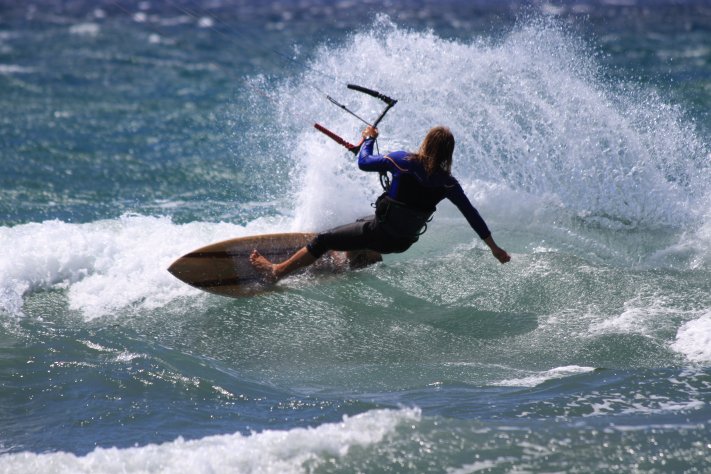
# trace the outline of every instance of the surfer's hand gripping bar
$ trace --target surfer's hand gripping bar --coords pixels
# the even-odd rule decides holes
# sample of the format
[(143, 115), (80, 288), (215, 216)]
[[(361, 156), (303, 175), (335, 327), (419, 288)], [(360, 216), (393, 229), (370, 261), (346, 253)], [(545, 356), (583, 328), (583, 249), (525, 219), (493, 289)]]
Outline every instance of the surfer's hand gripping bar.
[[(347, 87), (352, 90), (358, 91), (372, 96), (386, 103), (385, 108), (372, 124), (369, 123), (351, 111), (344, 105), (339, 103), (329, 96), (327, 96), (330, 102), (364, 122), (368, 125), (376, 128), (379, 123), (387, 113), (398, 101), (378, 92), (364, 87), (348, 83)], [(356, 145), (345, 140), (338, 135), (321, 125), (316, 123), (314, 127), (356, 155), (364, 141), (364, 138)]]

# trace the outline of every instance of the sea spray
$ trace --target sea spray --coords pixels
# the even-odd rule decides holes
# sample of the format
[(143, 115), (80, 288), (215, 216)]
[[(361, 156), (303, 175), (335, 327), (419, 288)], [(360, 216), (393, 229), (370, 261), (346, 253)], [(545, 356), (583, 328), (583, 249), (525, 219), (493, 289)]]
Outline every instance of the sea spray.
[[(432, 33), (411, 32), (400, 28), (381, 16), (371, 30), (356, 33), (340, 47), (322, 47), (300, 79), (281, 85), (278, 115), (289, 118), (291, 111), (313, 117), (347, 137), (358, 137), (363, 125), (320, 98), (313, 88), (323, 89), (347, 103), (365, 117), (375, 116), (378, 105), (376, 100), (337, 88), (339, 82), (374, 86), (401, 101), (381, 125), (381, 150), (416, 149), (429, 127), (441, 123), (450, 126), (457, 138), (454, 171), (466, 186), (481, 181), (538, 196), (554, 195), (564, 207), (590, 223), (614, 229), (677, 227), (693, 224), (704, 207), (703, 197), (707, 194), (708, 149), (679, 108), (668, 104), (657, 93), (634, 84), (610, 82), (596, 62), (596, 53), (553, 20), (538, 19), (522, 24), (498, 42), (446, 40)], [(342, 223), (366, 210), (362, 201), (370, 202), (378, 188), (375, 178), (362, 178), (348, 154), (307, 128), (298, 135), (293, 160), (300, 165), (296, 183), (296, 225), (313, 228)], [(331, 71), (337, 81), (319, 71)]]

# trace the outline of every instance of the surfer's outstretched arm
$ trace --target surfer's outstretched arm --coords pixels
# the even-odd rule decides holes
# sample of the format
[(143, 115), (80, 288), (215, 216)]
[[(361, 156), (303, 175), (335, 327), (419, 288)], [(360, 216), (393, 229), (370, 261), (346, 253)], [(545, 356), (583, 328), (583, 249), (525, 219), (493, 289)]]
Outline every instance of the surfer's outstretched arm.
[(281, 279), (298, 270), (314, 263), (318, 259), (309, 252), (307, 247), (303, 247), (285, 261), (280, 263), (272, 263), (255, 249), (250, 256), (250, 262), (257, 271), (261, 273), (267, 282), (274, 283)]
[(494, 257), (502, 264), (510, 261), (511, 257), (506, 251), (498, 246), (493, 239), (491, 232), (482, 217), (466, 196), (461, 186), (456, 179), (452, 178), (450, 183), (446, 188), (446, 196), (460, 211), (465, 217), (472, 228), (487, 245), (490, 249)]

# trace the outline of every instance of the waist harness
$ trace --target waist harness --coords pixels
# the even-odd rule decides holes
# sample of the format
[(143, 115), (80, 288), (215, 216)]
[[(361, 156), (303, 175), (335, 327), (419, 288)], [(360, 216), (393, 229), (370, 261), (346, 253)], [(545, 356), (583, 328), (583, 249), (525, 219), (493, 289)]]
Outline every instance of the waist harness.
[(413, 208), (384, 194), (377, 199), (375, 206), (376, 224), (392, 237), (400, 239), (405, 239), (415, 241), (425, 232), (427, 223), (431, 220), (432, 212), (427, 212)]

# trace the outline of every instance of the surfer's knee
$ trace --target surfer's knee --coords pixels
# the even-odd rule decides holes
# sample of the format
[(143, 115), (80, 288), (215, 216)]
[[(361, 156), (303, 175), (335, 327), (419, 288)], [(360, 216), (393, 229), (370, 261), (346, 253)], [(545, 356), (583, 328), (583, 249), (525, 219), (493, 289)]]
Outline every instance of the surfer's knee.
[(306, 245), (307, 252), (316, 259), (320, 258), (321, 256), (329, 250), (326, 242), (322, 234), (318, 234), (311, 242)]

